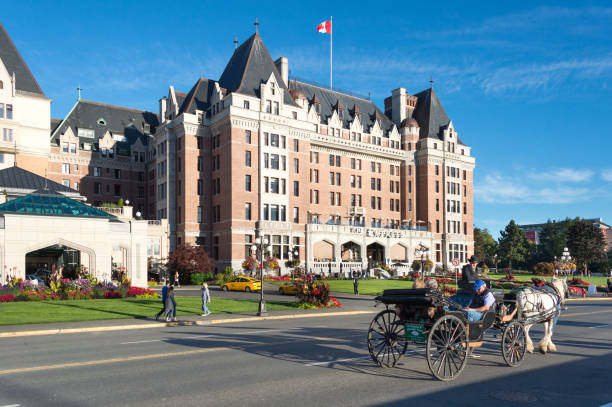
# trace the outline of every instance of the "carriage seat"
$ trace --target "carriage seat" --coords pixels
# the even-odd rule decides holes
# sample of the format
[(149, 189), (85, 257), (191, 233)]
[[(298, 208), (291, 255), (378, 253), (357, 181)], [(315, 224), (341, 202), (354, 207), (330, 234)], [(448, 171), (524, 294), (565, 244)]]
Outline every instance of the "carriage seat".
[(495, 311), (491, 309), (485, 312), (481, 320), (470, 322), (467, 323), (469, 334), (468, 340), (472, 341), (477, 340), (481, 338), (485, 331), (492, 327), (495, 321)]

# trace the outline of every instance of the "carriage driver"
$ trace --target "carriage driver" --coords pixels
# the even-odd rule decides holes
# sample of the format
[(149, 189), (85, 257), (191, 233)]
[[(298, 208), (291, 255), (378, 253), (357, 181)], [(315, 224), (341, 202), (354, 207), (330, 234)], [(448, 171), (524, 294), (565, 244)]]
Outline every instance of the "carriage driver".
[(477, 321), (482, 319), (483, 313), (489, 310), (495, 304), (495, 299), (492, 293), (488, 290), (484, 281), (479, 279), (474, 282), (474, 292), (470, 304), (464, 309), (468, 322)]

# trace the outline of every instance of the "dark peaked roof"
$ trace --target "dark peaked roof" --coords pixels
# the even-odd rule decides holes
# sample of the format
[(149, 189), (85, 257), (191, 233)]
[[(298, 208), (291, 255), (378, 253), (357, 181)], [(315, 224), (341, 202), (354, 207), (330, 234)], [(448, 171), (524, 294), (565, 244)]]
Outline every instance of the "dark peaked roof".
[(52, 134), (52, 141), (59, 142), (59, 135), (65, 133), (69, 126), (76, 136), (78, 133), (78, 128), (90, 129), (94, 130), (95, 135), (95, 139), (87, 138), (80, 138), (85, 142), (94, 142), (103, 137), (108, 130), (112, 134), (121, 134), (126, 136), (130, 146), (140, 138), (142, 143), (146, 145), (148, 141), (145, 135), (144, 123), (150, 125), (150, 133), (153, 134), (155, 127), (159, 125), (158, 116), (154, 113), (123, 107), (85, 100), (78, 100), (76, 104), (68, 115), (56, 129)]
[(38, 94), (44, 96), (43, 92), (23, 59), (1, 23), (0, 24), (0, 59), (6, 68), (11, 77), (15, 72), (16, 81), (15, 86), (17, 90)]
[(226, 66), (219, 80), (220, 86), (228, 90), (228, 92), (235, 92), (253, 96), (260, 98), (260, 87), (261, 83), (267, 81), (271, 74), (274, 74), (277, 83), (284, 91), (284, 103), (289, 105), (296, 106), (284, 82), (262, 40), (258, 33), (255, 33), (236, 49), (230, 60)]
[[(414, 109), (413, 116), (417, 121), (420, 127), (420, 138), (433, 138), (442, 140), (442, 131), (451, 123), (433, 88), (430, 88), (414, 95), (418, 98), (415, 110)], [(458, 140), (459, 144), (464, 145), (462, 141)]]
[(344, 111), (343, 127), (347, 129), (354, 118), (355, 113), (361, 113), (361, 122), (366, 130), (373, 126), (377, 116), (381, 119), (382, 129), (389, 132), (393, 126), (393, 122), (384, 115), (372, 101), (367, 100), (301, 82), (291, 80), (291, 86), (296, 88), (303, 92), (311, 104), (315, 101), (320, 102), (321, 106), (321, 117), (324, 119), (330, 119), (339, 102)]
[[(186, 96), (180, 108), (179, 114), (186, 113), (195, 114), (195, 111), (198, 110), (206, 112), (210, 105), (209, 101), (213, 91), (215, 82), (211, 80), (203, 78), (200, 78)], [(178, 93), (177, 98), (178, 100)]]
[(79, 192), (75, 190), (53, 181), (26, 170), (19, 167), (13, 166), (0, 170), (0, 189), (12, 188), (19, 189), (30, 189), (34, 191), (46, 189), (52, 193), (60, 194), (67, 193), (79, 195)]

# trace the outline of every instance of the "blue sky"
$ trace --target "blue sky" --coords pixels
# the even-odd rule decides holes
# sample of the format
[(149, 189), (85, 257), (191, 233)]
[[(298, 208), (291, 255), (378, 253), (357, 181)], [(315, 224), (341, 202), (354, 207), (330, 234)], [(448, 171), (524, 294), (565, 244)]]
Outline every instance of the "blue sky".
[(600, 217), (612, 224), (612, 130), (607, 130), (612, 113), (612, 4), (598, 1), (562, 2), (469, 2), (458, 8), (458, 2), (381, 3), (338, 2), (231, 2), (185, 1), (176, 6), (168, 2), (19, 1), (3, 3), (1, 20), (46, 94), (52, 99), (52, 117), (62, 118), (76, 100), (76, 86), (82, 86), (84, 98), (157, 112), (157, 100), (167, 93), (168, 86), (187, 92), (199, 76), (217, 79), (233, 51), (234, 35), (241, 43), (254, 32), (253, 19), (259, 17), (261, 34), (273, 58), (287, 55), (292, 75), (328, 84), (329, 78), (329, 38), (315, 32), (316, 24), (334, 15), (334, 86), (368, 95), (380, 106), (392, 89), (403, 86), (412, 94), (428, 87), (430, 77), (446, 111), (478, 162), (475, 174), (475, 226), (488, 228), (495, 236), (511, 218), (522, 224), (569, 217)]

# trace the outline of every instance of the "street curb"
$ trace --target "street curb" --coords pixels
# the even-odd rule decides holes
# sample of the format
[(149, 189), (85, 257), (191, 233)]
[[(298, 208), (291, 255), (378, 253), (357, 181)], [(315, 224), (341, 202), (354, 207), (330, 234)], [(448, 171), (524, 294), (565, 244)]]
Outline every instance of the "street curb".
[(158, 328), (178, 326), (199, 326), (221, 324), (237, 322), (245, 322), (269, 320), (274, 320), (304, 318), (369, 314), (379, 312), (379, 310), (374, 310), (370, 311), (337, 311), (320, 313), (304, 314), (279, 315), (255, 317), (228, 318), (205, 320), (157, 323), (122, 325), (115, 325), (100, 327), (75, 328), (38, 330), (28, 331), (4, 332), (0, 333), (0, 338), (5, 338), (52, 335), (81, 333), (115, 331)]
[(584, 298), (570, 298), (565, 300), (565, 302), (572, 302), (591, 301), (611, 301), (612, 299), (612, 297), (586, 297)]

